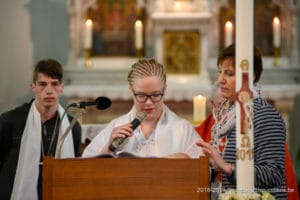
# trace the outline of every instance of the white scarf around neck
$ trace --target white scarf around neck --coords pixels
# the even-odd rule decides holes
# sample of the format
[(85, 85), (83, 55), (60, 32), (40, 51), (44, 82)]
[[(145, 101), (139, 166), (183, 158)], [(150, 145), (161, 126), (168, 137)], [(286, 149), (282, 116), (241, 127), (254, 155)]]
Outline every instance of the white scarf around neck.
[[(37, 200), (38, 198), (37, 186), (39, 173), (39, 165), (41, 153), (41, 119), (40, 114), (37, 109), (34, 101), (33, 100), (26, 122), (25, 127), (21, 141), (17, 168), (14, 183), (11, 200)], [(62, 158), (70, 158), (74, 157), (74, 148), (73, 141), (72, 132), (71, 130), (64, 142), (62, 149)], [(65, 117), (64, 117), (61, 124), (58, 141), (69, 125), (69, 120)], [(61, 118), (64, 112), (64, 110), (61, 105), (58, 106), (58, 112)]]

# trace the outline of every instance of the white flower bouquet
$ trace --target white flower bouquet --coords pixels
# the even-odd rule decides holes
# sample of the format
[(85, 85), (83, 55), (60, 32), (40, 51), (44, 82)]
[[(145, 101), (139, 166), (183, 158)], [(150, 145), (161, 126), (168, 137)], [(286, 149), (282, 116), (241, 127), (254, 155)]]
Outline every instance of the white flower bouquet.
[(219, 200), (275, 200), (275, 197), (268, 192), (262, 192), (261, 194), (257, 193), (238, 193), (233, 189), (229, 190), (224, 193), (221, 193), (219, 196)]

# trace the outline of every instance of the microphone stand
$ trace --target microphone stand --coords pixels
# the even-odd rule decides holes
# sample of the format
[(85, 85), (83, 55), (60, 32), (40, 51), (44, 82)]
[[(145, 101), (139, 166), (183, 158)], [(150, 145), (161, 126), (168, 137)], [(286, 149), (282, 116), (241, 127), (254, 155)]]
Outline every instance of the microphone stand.
[(85, 115), (85, 109), (80, 109), (80, 111), (76, 113), (75, 114), (70, 124), (65, 131), (61, 136), (62, 137), (59, 137), (56, 150), (55, 157), (56, 159), (60, 159), (61, 158), (62, 148), (64, 141), (66, 137), (75, 124), (79, 117), (81, 117), (84, 113)]

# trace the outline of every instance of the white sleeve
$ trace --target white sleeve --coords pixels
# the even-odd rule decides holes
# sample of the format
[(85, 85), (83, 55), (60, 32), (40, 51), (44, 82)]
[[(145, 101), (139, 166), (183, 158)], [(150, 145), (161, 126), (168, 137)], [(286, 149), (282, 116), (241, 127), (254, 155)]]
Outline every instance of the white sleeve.
[(82, 157), (93, 157), (99, 155), (104, 146), (108, 143), (110, 136), (114, 127), (114, 123), (109, 123), (106, 127), (95, 136), (89, 145), (85, 148), (83, 152)]
[(190, 134), (192, 134), (190, 138), (190, 142), (189, 143), (187, 143), (191, 145), (187, 146), (186, 153), (192, 158), (199, 158), (200, 156), (204, 156), (204, 154), (202, 150), (202, 148), (197, 145), (196, 146), (196, 142), (202, 140), (202, 139), (195, 130)]

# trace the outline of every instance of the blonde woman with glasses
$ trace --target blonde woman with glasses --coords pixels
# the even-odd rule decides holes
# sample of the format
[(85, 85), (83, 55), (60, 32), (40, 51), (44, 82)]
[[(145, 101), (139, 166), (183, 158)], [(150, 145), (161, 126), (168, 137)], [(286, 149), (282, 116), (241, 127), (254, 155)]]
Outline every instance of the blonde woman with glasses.
[[(202, 154), (202, 150), (198, 148), (195, 142), (200, 138), (188, 121), (179, 117), (164, 104), (164, 95), (167, 87), (166, 82), (166, 74), (163, 65), (159, 63), (154, 59), (141, 59), (132, 65), (131, 69), (128, 75), (129, 90), (132, 95), (134, 105), (128, 113), (113, 120), (109, 123), (107, 127), (100, 132), (86, 148), (83, 153), (83, 157), (90, 157), (102, 154), (111, 154), (121, 151), (125, 151), (141, 157), (157, 157), (180, 158), (197, 158)], [(145, 113), (145, 119), (135, 128), (131, 123), (140, 113)], [(116, 148), (111, 148), (112, 144), (118, 140), (122, 140)]]

